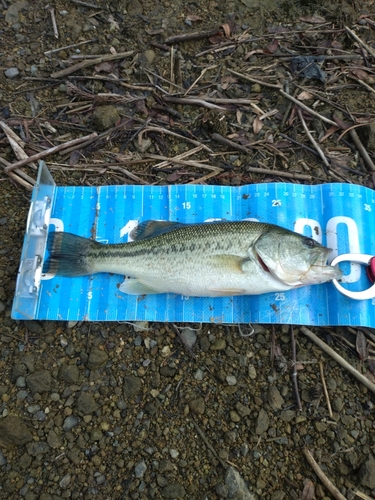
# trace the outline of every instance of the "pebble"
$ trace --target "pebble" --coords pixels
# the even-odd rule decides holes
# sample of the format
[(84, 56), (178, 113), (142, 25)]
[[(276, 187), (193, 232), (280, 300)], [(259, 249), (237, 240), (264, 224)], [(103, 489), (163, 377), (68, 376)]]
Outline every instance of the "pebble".
[(68, 473), (60, 480), (59, 485), (62, 489), (66, 489), (69, 485), (71, 481), (71, 475), (72, 474)]
[(14, 67), (10, 68), (8, 68), (4, 73), (7, 78), (11, 79), (16, 78), (19, 74), (19, 72), (18, 68)]
[(77, 410), (85, 415), (90, 415), (96, 411), (98, 407), (94, 397), (93, 394), (86, 392), (82, 392), (77, 399), (76, 403), (77, 409)]
[(73, 428), (78, 425), (79, 421), (78, 417), (77, 417), (74, 415), (69, 415), (64, 421), (63, 426), (63, 430), (65, 431), (69, 431)]
[(234, 498), (244, 500), (254, 500), (257, 498), (251, 493), (250, 493), (248, 489), (244, 480), (239, 473), (235, 468), (230, 466), (227, 470), (225, 476), (225, 484), (228, 489), (228, 498), (230, 499)]
[(269, 425), (269, 418), (267, 412), (262, 408), (259, 412), (257, 420), (256, 427), (255, 431), (257, 435), (260, 435), (264, 433), (268, 429)]
[(23, 376), (19, 376), (16, 381), (16, 387), (17, 387), (21, 388), (26, 387), (26, 378)]
[(39, 393), (46, 392), (50, 391), (51, 387), (51, 373), (46, 370), (42, 370), (34, 372), (26, 377), (26, 382), (28, 387), (32, 393)]
[(176, 484), (171, 484), (164, 487), (161, 493), (162, 497), (166, 499), (182, 499), (185, 497), (186, 493), (185, 489), (182, 484), (174, 483)]
[(170, 449), (169, 452), (172, 458), (175, 459), (179, 456), (179, 452), (175, 449)]
[(189, 402), (189, 406), (191, 411), (196, 414), (201, 415), (204, 413), (205, 409), (205, 403), (203, 398), (201, 397), (194, 399)]
[(142, 460), (135, 466), (134, 473), (136, 478), (142, 478), (144, 475), (147, 469), (147, 466), (144, 460)]
[(62, 364), (59, 370), (58, 377), (58, 378), (68, 383), (73, 384), (77, 383), (79, 375), (79, 370), (77, 366), (73, 364)]
[(268, 402), (272, 409), (275, 410), (281, 410), (284, 404), (284, 400), (280, 393), (278, 389), (275, 385), (272, 385), (269, 390), (268, 395)]
[(107, 362), (109, 358), (106, 352), (96, 347), (93, 347), (90, 351), (87, 362), (87, 368), (91, 370), (97, 370), (103, 367)]
[(226, 380), (228, 384), (228, 385), (233, 386), (235, 386), (237, 384), (237, 380), (235, 376), (231, 375), (227, 375), (229, 376), (226, 376)]
[(14, 416), (6, 416), (0, 420), (0, 444), (7, 448), (11, 448), (14, 446), (21, 446), (32, 441), (33, 437), (32, 433), (20, 417)]
[(250, 364), (248, 368), (248, 373), (249, 377), (251, 380), (255, 380), (257, 376), (256, 370), (254, 365), (252, 364)]
[(104, 484), (105, 482), (105, 476), (103, 474), (99, 474), (95, 479), (97, 484), (100, 485)]
[(367, 461), (362, 465), (360, 469), (359, 474), (361, 485), (367, 487), (371, 489), (375, 489), (375, 460), (373, 455), (369, 455), (369, 457)]
[(120, 117), (117, 110), (115, 106), (111, 105), (105, 105), (103, 106), (98, 106), (94, 111), (92, 117), (93, 122), (94, 126), (97, 131), (103, 131), (114, 126)]
[(214, 351), (218, 351), (225, 350), (226, 346), (226, 342), (223, 338), (219, 338), (211, 345), (210, 349)]
[(191, 349), (193, 348), (197, 340), (197, 335), (195, 330), (189, 327), (186, 327), (182, 329), (181, 333), (181, 337), (184, 343)]
[(195, 373), (194, 375), (194, 379), (198, 381), (199, 381), (203, 380), (204, 376), (204, 372), (199, 368), (198, 368)]
[(123, 393), (125, 398), (131, 398), (135, 396), (141, 391), (142, 387), (142, 382), (140, 378), (136, 376), (132, 375), (130, 375), (124, 378), (123, 390)]

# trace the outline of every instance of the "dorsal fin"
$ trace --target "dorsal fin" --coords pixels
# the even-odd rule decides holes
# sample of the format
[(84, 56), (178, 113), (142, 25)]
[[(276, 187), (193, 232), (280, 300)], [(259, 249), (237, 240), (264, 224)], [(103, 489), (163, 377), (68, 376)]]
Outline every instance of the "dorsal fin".
[(153, 237), (170, 232), (170, 231), (184, 225), (183, 223), (166, 221), (147, 220), (142, 222), (136, 227), (131, 231), (129, 236), (135, 241), (137, 241)]

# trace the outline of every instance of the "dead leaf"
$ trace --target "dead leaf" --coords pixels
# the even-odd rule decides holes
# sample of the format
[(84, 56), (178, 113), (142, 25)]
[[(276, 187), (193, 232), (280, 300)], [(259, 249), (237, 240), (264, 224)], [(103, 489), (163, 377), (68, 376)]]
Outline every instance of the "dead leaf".
[(264, 53), (273, 54), (276, 52), (279, 46), (278, 40), (276, 39), (274, 39), (266, 48), (265, 46)]
[(304, 488), (302, 492), (301, 499), (302, 500), (315, 500), (315, 486), (313, 482), (311, 480), (307, 479), (304, 482)]
[(231, 33), (231, 26), (227, 23), (224, 24), (219, 26), (223, 29), (225, 37), (228, 38), (230, 37)]
[(95, 71), (97, 72), (101, 72), (110, 73), (113, 71), (114, 67), (114, 63), (106, 61), (102, 62), (95, 66)]
[(258, 118), (260, 117), (256, 116), (253, 123), (253, 130), (254, 134), (258, 134), (261, 130), (263, 127), (263, 122)]
[(182, 174), (177, 171), (175, 171), (173, 172), (166, 177), (168, 178), (166, 178), (168, 182), (174, 182), (178, 180), (182, 175)]
[(339, 127), (335, 126), (331, 126), (326, 132), (323, 137), (320, 138), (319, 143), (323, 143), (326, 139), (332, 135), (338, 130), (339, 130)]
[(76, 165), (79, 161), (80, 160), (82, 155), (80, 151), (75, 150), (75, 151), (72, 152), (69, 159), (69, 165), (72, 166)]
[(222, 34), (218, 33), (219, 34), (214, 35), (209, 38), (209, 40), (213, 45), (217, 45), (223, 42), (224, 40), (224, 36)]
[(319, 16), (302, 16), (298, 18), (300, 21), (305, 22), (311, 24), (318, 24), (325, 23), (326, 21), (323, 17)]
[(239, 108), (236, 112), (237, 123), (240, 125), (242, 125), (243, 114), (241, 110)]
[(302, 91), (297, 97), (297, 99), (301, 101), (306, 100), (312, 99), (315, 97), (310, 92), (306, 91)]
[(354, 68), (351, 72), (355, 77), (364, 82), (370, 85), (375, 83), (375, 76), (370, 74), (362, 69), (356, 68), (355, 70)]
[(253, 50), (245, 54), (244, 59), (245, 60), (249, 59), (252, 55), (260, 53), (264, 53), (265, 52), (261, 49), (255, 49), (257, 50)]
[(356, 349), (358, 354), (361, 361), (367, 359), (369, 346), (368, 345), (367, 340), (363, 332), (359, 330), (357, 333), (356, 340)]
[(343, 121), (335, 112), (333, 114), (333, 118), (336, 123), (340, 129), (345, 130), (351, 127), (352, 125)]
[(204, 21), (203, 20), (203, 18), (197, 15), (191, 14), (192, 15), (187, 15), (185, 19), (185, 23), (194, 22)]

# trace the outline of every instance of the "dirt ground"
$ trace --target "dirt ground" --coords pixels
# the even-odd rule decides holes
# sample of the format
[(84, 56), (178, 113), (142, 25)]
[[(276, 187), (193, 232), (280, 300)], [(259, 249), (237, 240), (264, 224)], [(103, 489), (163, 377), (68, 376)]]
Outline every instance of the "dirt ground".
[[(14, 321), (10, 315), (35, 170), (31, 165), (7, 175), (5, 168), (17, 160), (9, 138), (9, 130), (0, 126), (0, 350), (0, 498), (32, 500), (83, 499), (292, 499), (375, 498), (375, 431), (374, 394), (295, 328), (299, 388), (302, 408), (298, 409), (292, 383), (292, 347), (290, 325), (255, 325), (252, 337), (245, 326), (150, 324), (140, 327), (124, 323), (110, 323)], [(78, 147), (63, 150), (45, 159), (58, 185), (163, 184), (198, 182), (237, 186), (249, 183), (282, 181), (304, 183), (351, 182), (374, 188), (372, 167), (375, 151), (375, 100), (374, 96), (375, 8), (372, 2), (328, 2), (257, 0), (199, 0), (192, 2), (163, 0), (95, 1), (57, 1), (49, 6), (38, 0), (2, 1), (0, 7), (0, 121), (18, 136), (19, 145), (29, 156), (94, 132), (100, 135)], [(371, 377), (375, 333), (371, 329), (318, 328), (313, 330), (354, 367)], [(291, 71), (291, 55), (329, 56), (321, 65), (326, 75), (322, 81)], [(203, 147), (185, 158), (196, 162), (195, 166), (170, 161), (157, 170), (155, 163), (190, 151), (197, 144), (211, 146), (210, 170), (196, 163), (209, 160)], [(298, 113), (294, 103), (279, 92), (280, 87), (320, 113), (320, 117)], [(333, 494), (321, 481), (306, 458), (306, 448), (337, 489)], [(327, 164), (322, 160), (298, 120), (306, 120), (321, 142)], [(354, 124), (370, 160), (366, 159), (347, 128)], [(332, 410), (327, 407), (318, 362), (322, 361)], [(370, 352), (366, 360), (359, 360), (358, 331)], [(74, 64), (95, 59), (95, 63), (71, 70)], [(157, 130), (141, 133), (151, 125)]]

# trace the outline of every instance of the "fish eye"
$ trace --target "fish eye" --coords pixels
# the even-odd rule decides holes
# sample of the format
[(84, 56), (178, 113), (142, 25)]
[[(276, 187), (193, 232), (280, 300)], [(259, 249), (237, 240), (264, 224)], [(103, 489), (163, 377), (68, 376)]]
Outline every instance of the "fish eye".
[(314, 248), (316, 244), (315, 240), (314, 240), (311, 238), (305, 238), (304, 241), (304, 245), (308, 247), (309, 248)]

